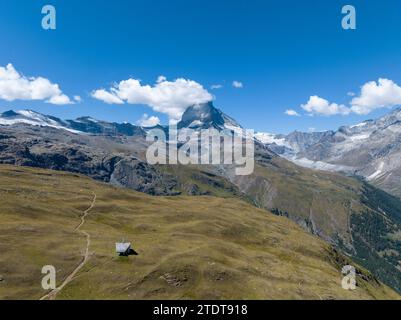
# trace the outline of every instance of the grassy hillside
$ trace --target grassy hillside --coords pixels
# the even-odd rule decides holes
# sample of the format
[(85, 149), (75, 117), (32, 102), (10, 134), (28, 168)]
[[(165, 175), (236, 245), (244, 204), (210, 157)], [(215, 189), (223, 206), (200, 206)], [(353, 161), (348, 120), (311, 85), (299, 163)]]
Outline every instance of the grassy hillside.
[[(96, 194), (96, 200), (80, 230), (87, 232), (91, 238), (89, 259), (73, 280), (58, 293), (57, 299), (176, 299), (388, 299), (399, 299), (398, 294), (381, 284), (364, 269), (358, 267), (357, 288), (354, 292), (341, 289), (341, 266), (352, 262), (345, 258), (320, 239), (307, 233), (288, 219), (270, 214), (238, 199), (203, 196), (153, 197), (140, 193), (112, 187), (78, 175), (37, 169), (7, 166), (0, 166), (0, 279), (0, 299), (40, 299), (46, 292), (40, 287), (42, 266), (50, 264), (56, 266), (58, 286), (82, 261), (86, 246), (85, 237), (74, 229), (79, 225), (83, 212), (89, 208)], [(114, 243), (122, 238), (131, 241), (138, 254), (128, 257), (115, 257)]]
[(252, 176), (236, 177), (238, 184), (249, 196), (256, 200), (256, 205), (270, 210), (277, 209), (284, 214), (306, 226), (314, 233), (326, 239), (333, 239), (340, 236), (342, 241), (350, 244), (352, 240), (349, 219), (351, 212), (361, 212), (364, 207), (360, 199), (362, 194), (360, 181), (337, 174), (303, 168), (281, 158), (274, 158), (270, 162), (256, 165), (255, 170)]
[(256, 206), (270, 210), (276, 214), (288, 217), (295, 221), (306, 230), (328, 241), (353, 257), (382, 281), (401, 293), (401, 258), (400, 254), (401, 242), (401, 201), (394, 197), (360, 180), (338, 174), (302, 168), (290, 162), (278, 157), (273, 157), (267, 161), (259, 161), (252, 176), (233, 177), (234, 182), (249, 198), (254, 199)]

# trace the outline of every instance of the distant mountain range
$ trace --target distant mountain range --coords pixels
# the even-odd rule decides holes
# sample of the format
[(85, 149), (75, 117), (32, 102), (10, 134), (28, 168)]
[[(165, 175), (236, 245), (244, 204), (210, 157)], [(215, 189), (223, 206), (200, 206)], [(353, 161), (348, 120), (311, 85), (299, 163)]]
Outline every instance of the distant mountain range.
[[(100, 181), (154, 195), (207, 195), (242, 198), (255, 206), (292, 220), (309, 232), (329, 242), (367, 268), (381, 280), (401, 292), (401, 271), (399, 254), (401, 250), (401, 200), (367, 183), (372, 182), (387, 190), (390, 184), (380, 184), (381, 179), (397, 182), (397, 167), (395, 157), (399, 149), (397, 128), (398, 128), (399, 109), (376, 121), (368, 121), (353, 127), (344, 127), (339, 130), (319, 133), (307, 133), (295, 132), (288, 135), (255, 133), (255, 172), (248, 176), (237, 176), (232, 165), (151, 165), (147, 163), (145, 155), (149, 144), (145, 138), (148, 129), (128, 123), (120, 124), (83, 117), (73, 120), (63, 120), (28, 110), (3, 112), (0, 117), (0, 164), (18, 165), (73, 172), (86, 175)], [(189, 107), (177, 125), (180, 130), (189, 128), (197, 130), (211, 128), (234, 131), (242, 130), (240, 124), (209, 103)], [(311, 169), (306, 167), (314, 167), (331, 171), (344, 171), (348, 174), (365, 175), (368, 182), (338, 173)]]
[(258, 133), (257, 138), (266, 144), (278, 154), (299, 165), (310, 168), (334, 171), (340, 171), (361, 176), (382, 189), (397, 196), (401, 196), (401, 164), (399, 160), (401, 156), (401, 108), (397, 108), (383, 117), (373, 120), (368, 120), (353, 126), (344, 126), (335, 131), (318, 132), (308, 133), (296, 131), (287, 135), (276, 135), (264, 133)]
[(145, 131), (142, 130), (141, 127), (133, 125), (129, 123), (113, 123), (97, 120), (90, 117), (81, 117), (74, 120), (62, 120), (52, 116), (46, 115), (30, 110), (25, 110), (15, 111), (11, 110), (0, 114), (0, 125), (9, 125), (24, 124), (47, 127), (66, 130), (76, 134), (85, 133), (118, 135), (118, 134), (130, 136), (139, 135), (145, 135)]
[[(296, 131), (287, 135), (259, 132), (255, 134), (255, 140), (264, 144), (275, 153), (301, 166), (320, 170), (337, 171), (360, 176), (391, 194), (401, 197), (401, 164), (399, 160), (401, 156), (401, 108), (399, 108), (376, 120), (368, 120), (353, 126), (344, 126), (335, 131), (313, 132), (302, 132)], [(81, 117), (74, 120), (64, 120), (51, 116), (45, 115), (29, 110), (14, 111), (10, 110), (0, 115), (0, 125), (26, 124), (30, 125), (51, 127), (57, 129), (63, 129), (77, 134), (82, 133), (109, 135), (145, 136), (148, 129), (128, 123), (117, 123), (97, 120), (90, 117)], [(216, 108), (210, 102), (189, 107), (184, 113), (181, 120), (177, 125), (178, 129), (189, 128), (194, 130), (213, 128), (220, 131), (227, 129), (238, 133), (243, 129), (239, 123)], [(158, 127), (168, 130), (163, 125)]]
[[(88, 133), (91, 134), (137, 136), (145, 136), (148, 130), (157, 127), (168, 131), (167, 126), (143, 127), (127, 123), (119, 123), (97, 120), (90, 117), (80, 117), (74, 120), (63, 120), (49, 115), (45, 115), (28, 109), (16, 111), (10, 110), (0, 114), (0, 125), (8, 126), (20, 124), (24, 124), (42, 127), (48, 127), (66, 130), (73, 133), (80, 134)], [(213, 128), (219, 131), (224, 130), (228, 130), (236, 132), (242, 131), (241, 125), (218, 109), (213, 106), (212, 102), (208, 102), (191, 106), (187, 108), (177, 126), (178, 129), (191, 129), (196, 130)]]

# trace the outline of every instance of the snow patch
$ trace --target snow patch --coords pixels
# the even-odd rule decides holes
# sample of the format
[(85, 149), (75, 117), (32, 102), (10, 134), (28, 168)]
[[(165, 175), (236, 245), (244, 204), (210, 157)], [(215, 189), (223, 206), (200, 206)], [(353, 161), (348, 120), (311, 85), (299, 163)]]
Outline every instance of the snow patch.
[(187, 127), (191, 128), (195, 127), (200, 126), (203, 124), (200, 120), (195, 120)]
[(357, 124), (350, 127), (351, 128), (361, 127), (366, 125), (367, 123), (366, 122), (362, 122), (362, 123)]
[(365, 140), (369, 138), (370, 136), (370, 134), (359, 134), (361, 135), (357, 135), (349, 136), (349, 138), (352, 142), (361, 140)]
[(35, 126), (42, 126), (65, 130), (74, 133), (78, 134), (82, 134), (83, 132), (75, 130), (65, 127), (61, 125), (56, 121), (45, 116), (30, 110), (21, 110), (16, 112), (20, 117), (16, 116), (10, 119), (6, 118), (0, 118), (0, 125), (9, 126), (19, 124), (25, 124)]
[(294, 158), (290, 159), (287, 160), (290, 160), (296, 164), (300, 165), (300, 166), (312, 169), (328, 171), (349, 171), (353, 169), (352, 167), (345, 166), (332, 164), (321, 161), (316, 161), (310, 160), (306, 158)]
[(258, 132), (254, 134), (254, 138), (264, 144), (272, 144), (274, 143), (279, 146), (283, 146), (290, 147), (286, 141), (285, 138), (276, 138), (278, 137), (274, 134), (263, 132)]
[(369, 181), (373, 180), (381, 176), (383, 172), (384, 166), (384, 162), (382, 161), (379, 165), (379, 166), (375, 172), (366, 178)]

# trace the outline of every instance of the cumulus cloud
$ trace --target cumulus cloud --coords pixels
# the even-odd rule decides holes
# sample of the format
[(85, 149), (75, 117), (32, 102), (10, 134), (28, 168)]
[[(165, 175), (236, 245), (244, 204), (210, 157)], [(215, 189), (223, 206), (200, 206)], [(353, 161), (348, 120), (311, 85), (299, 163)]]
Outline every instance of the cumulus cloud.
[(365, 115), (377, 109), (384, 108), (390, 108), (401, 105), (401, 87), (391, 80), (383, 78), (379, 78), (377, 82), (373, 80), (362, 85), (361, 90), (358, 96), (353, 92), (348, 92), (347, 95), (353, 97), (348, 107), (342, 104), (330, 103), (325, 99), (316, 96), (311, 96), (308, 102), (300, 106), (311, 115), (322, 115), (329, 116), (338, 114), (345, 115), (352, 113), (360, 115)]
[(373, 81), (367, 82), (361, 87), (361, 91), (359, 96), (353, 98), (351, 102), (351, 110), (355, 113), (365, 115), (371, 112), (376, 109), (385, 107), (390, 108), (401, 104), (401, 87), (396, 84), (392, 80), (380, 78), (377, 82)]
[(285, 115), (286, 114), (290, 116), (300, 116), (298, 112), (292, 109), (289, 109), (285, 111)]
[(345, 105), (341, 105), (334, 103), (330, 103), (329, 101), (318, 96), (315, 95), (310, 97), (308, 103), (301, 105), (301, 108), (308, 112), (311, 115), (321, 115), (328, 116), (340, 114), (343, 115), (347, 115), (351, 112), (350, 108), (346, 107)]
[(124, 104), (124, 101), (119, 98), (116, 93), (114, 88), (111, 89), (112, 92), (109, 92), (104, 89), (99, 89), (92, 92), (91, 96), (96, 99), (100, 100), (108, 104)]
[(213, 89), (221, 89), (223, 86), (220, 84), (214, 84), (213, 86), (212, 84), (210, 88)]
[(200, 84), (194, 81), (181, 78), (171, 81), (166, 80), (162, 75), (157, 80), (156, 84), (152, 86), (148, 85), (142, 85), (139, 79), (128, 79), (116, 84), (108, 90), (102, 89), (96, 90), (92, 92), (92, 97), (110, 104), (121, 104), (125, 103), (132, 104), (141, 104), (150, 106), (156, 112), (167, 114), (172, 122), (176, 122), (181, 116), (187, 107), (195, 104), (207, 102), (213, 100), (213, 96)]
[(144, 127), (152, 127), (157, 125), (160, 124), (160, 120), (158, 117), (154, 116), (150, 116), (150, 118), (146, 113), (142, 115), (141, 119), (139, 119), (136, 123), (141, 126)]
[(235, 88), (243, 88), (243, 83), (239, 81), (233, 81), (232, 86)]
[(73, 97), (76, 102), (81, 102), (82, 100), (81, 96), (77, 95), (76, 95)]
[(19, 73), (12, 64), (8, 64), (5, 68), (0, 66), (0, 98), (7, 101), (22, 100), (43, 100), (48, 103), (59, 105), (72, 104), (73, 102), (67, 95), (63, 94), (58, 84), (51, 83), (48, 79), (41, 77), (27, 77)]

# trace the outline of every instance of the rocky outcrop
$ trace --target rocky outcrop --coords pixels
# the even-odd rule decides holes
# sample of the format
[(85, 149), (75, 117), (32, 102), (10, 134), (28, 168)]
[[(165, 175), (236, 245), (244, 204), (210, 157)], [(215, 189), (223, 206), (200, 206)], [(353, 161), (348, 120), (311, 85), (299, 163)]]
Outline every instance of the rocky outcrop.
[(161, 172), (155, 167), (126, 152), (117, 153), (107, 150), (109, 146), (103, 142), (104, 149), (91, 146), (99, 144), (98, 137), (86, 137), (78, 143), (73, 142), (76, 138), (74, 134), (63, 132), (63, 140), (55, 128), (46, 130), (54, 130), (53, 140), (40, 135), (33, 135), (30, 127), (20, 127), (19, 130), (14, 130), (14, 136), (2, 131), (9, 131), (13, 129), (0, 128), (0, 133), (3, 138), (0, 141), (0, 163), (60, 170), (83, 174), (101, 181), (154, 195), (174, 195), (179, 193), (173, 189), (177, 186), (177, 181), (173, 177)]

